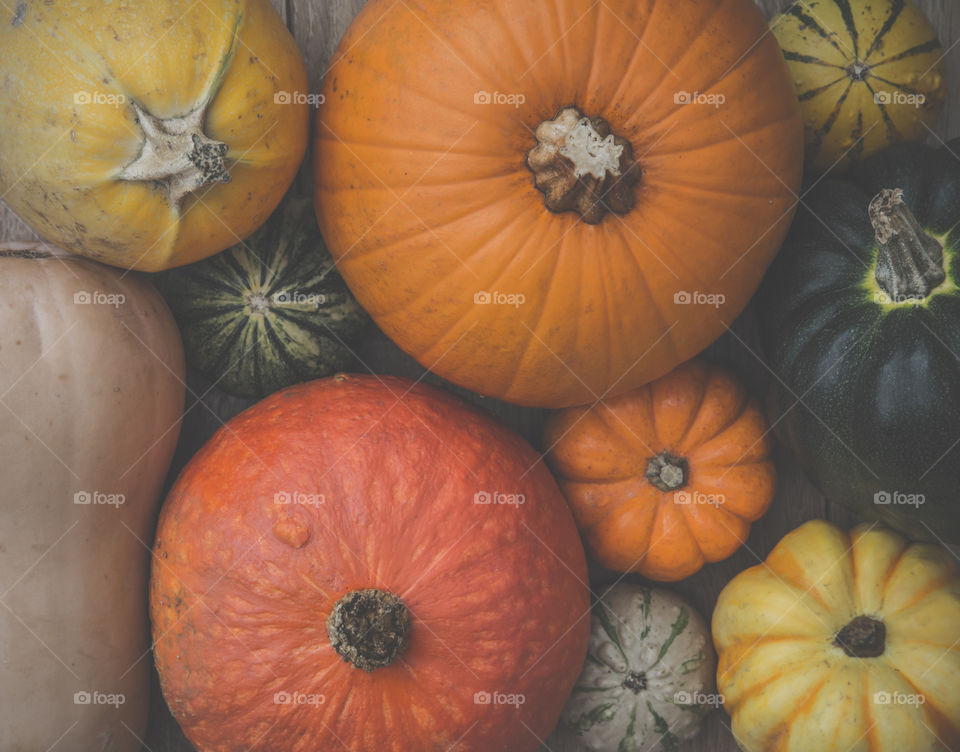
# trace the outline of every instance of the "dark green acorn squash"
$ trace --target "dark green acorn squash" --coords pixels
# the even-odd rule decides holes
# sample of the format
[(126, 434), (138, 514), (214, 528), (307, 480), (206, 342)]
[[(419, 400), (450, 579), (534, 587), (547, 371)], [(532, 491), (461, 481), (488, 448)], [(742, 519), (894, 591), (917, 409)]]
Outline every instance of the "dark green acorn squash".
[(853, 507), (869, 517), (878, 518), (914, 537), (960, 542), (960, 257), (960, 143), (960, 139), (939, 150), (917, 143), (898, 144), (865, 160), (848, 181), (826, 180), (811, 190), (760, 290), (757, 302), (769, 365), (774, 375), (770, 401), (771, 419), (813, 481), (830, 500)]
[(164, 273), (160, 286), (181, 330), (187, 361), (224, 391), (242, 397), (259, 398), (291, 384), (320, 377), (348, 368), (355, 362), (350, 348), (369, 320), (340, 277), (320, 235), (311, 200), (288, 195), (263, 226), (244, 241), (208, 259)]

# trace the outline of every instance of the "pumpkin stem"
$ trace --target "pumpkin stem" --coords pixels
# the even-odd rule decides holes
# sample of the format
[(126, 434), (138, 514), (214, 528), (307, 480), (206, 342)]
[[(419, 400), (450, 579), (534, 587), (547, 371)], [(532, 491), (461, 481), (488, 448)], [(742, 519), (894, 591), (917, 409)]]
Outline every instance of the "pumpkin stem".
[(544, 194), (544, 205), (553, 212), (577, 211), (584, 223), (598, 224), (609, 211), (623, 216), (633, 208), (635, 201), (633, 186), (640, 180), (641, 168), (634, 160), (632, 146), (628, 141), (612, 133), (609, 124), (601, 117), (586, 117), (577, 107), (571, 106), (560, 110), (554, 119), (541, 122), (535, 132), (537, 143), (526, 155), (526, 166), (534, 173), (534, 186)]
[(327, 633), (335, 650), (345, 661), (362, 670), (369, 671), (390, 665), (404, 649), (411, 622), (410, 612), (395, 594), (376, 589), (365, 589), (348, 592), (337, 601), (327, 619)]
[(863, 81), (868, 77), (871, 67), (871, 66), (859, 60), (856, 60), (845, 69), (848, 76), (854, 81)]
[(185, 116), (163, 119), (156, 118), (134, 102), (133, 106), (145, 138), (141, 152), (136, 159), (125, 167), (119, 175), (119, 179), (156, 183), (166, 194), (171, 206), (179, 208), (186, 195), (214, 182), (230, 182), (231, 178), (224, 161), (228, 148), (225, 143), (208, 138), (203, 132), (205, 107), (197, 109)]
[(623, 686), (631, 691), (635, 694), (638, 694), (647, 688), (647, 679), (644, 672), (640, 672), (631, 671), (627, 675), (623, 682)]
[(848, 656), (864, 658), (871, 657), (877, 657), (883, 654), (885, 647), (885, 626), (883, 622), (864, 615), (856, 617), (838, 632), (834, 639), (833, 644), (843, 650)]
[(249, 310), (251, 314), (264, 314), (270, 309), (269, 301), (266, 295), (261, 291), (254, 292), (249, 292), (245, 293), (244, 298), (245, 305)]
[(942, 246), (938, 241), (925, 232), (903, 200), (903, 191), (899, 189), (883, 189), (870, 202), (868, 211), (879, 248), (875, 279), (891, 302), (898, 303), (910, 300), (922, 300), (945, 279)]
[(665, 450), (659, 454), (648, 460), (645, 476), (652, 484), (662, 491), (672, 491), (682, 487), (686, 483), (689, 470), (688, 461), (684, 458), (675, 456)]

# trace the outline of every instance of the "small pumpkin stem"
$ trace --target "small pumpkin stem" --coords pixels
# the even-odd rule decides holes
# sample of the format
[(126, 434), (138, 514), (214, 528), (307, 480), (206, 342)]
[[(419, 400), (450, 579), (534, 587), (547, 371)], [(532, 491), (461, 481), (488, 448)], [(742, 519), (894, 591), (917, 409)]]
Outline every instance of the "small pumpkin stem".
[(577, 211), (584, 223), (598, 224), (609, 211), (622, 216), (633, 208), (635, 201), (633, 186), (640, 180), (641, 168), (634, 160), (631, 142), (612, 133), (609, 124), (601, 117), (586, 117), (576, 106), (562, 108), (554, 119), (541, 122), (535, 132), (537, 143), (526, 155), (526, 164), (533, 173), (535, 187), (544, 194), (544, 205), (553, 212)]
[(647, 679), (644, 672), (640, 672), (631, 671), (627, 675), (623, 682), (623, 686), (631, 691), (635, 694), (638, 694), (647, 688)]
[(834, 639), (833, 644), (843, 650), (848, 656), (864, 658), (871, 657), (877, 657), (883, 654), (885, 647), (885, 626), (883, 622), (864, 615), (856, 617), (838, 632)]
[(650, 459), (645, 472), (645, 478), (662, 491), (671, 491), (683, 487), (687, 480), (689, 470), (688, 461), (684, 458), (675, 456), (664, 450), (664, 451)]
[(161, 120), (144, 110), (134, 101), (133, 106), (145, 138), (144, 145), (138, 157), (121, 171), (119, 178), (125, 180), (155, 182), (166, 192), (171, 206), (179, 207), (186, 195), (214, 182), (230, 182), (231, 177), (224, 163), (228, 148), (225, 143), (208, 138), (203, 132), (205, 108), (200, 108), (185, 116)]
[(938, 241), (925, 232), (904, 202), (902, 189), (883, 189), (870, 202), (868, 211), (879, 249), (875, 278), (892, 303), (910, 300), (922, 300), (945, 279), (942, 246)]
[(859, 60), (857, 60), (848, 66), (845, 70), (850, 79), (854, 81), (863, 81), (868, 77), (871, 67), (871, 66)]
[(369, 671), (390, 665), (406, 646), (407, 635), (411, 625), (410, 612), (395, 594), (376, 589), (364, 589), (348, 592), (337, 601), (326, 622), (327, 632), (333, 647), (343, 660), (364, 671)]
[(270, 307), (268, 298), (260, 291), (254, 293), (249, 292), (244, 295), (244, 300), (247, 308), (252, 315), (260, 314), (261, 315), (266, 313)]

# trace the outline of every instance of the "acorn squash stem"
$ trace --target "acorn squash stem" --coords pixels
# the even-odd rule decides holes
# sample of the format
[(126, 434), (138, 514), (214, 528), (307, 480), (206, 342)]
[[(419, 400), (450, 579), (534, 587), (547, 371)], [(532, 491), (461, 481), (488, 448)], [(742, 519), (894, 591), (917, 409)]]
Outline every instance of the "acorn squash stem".
[(910, 300), (922, 300), (944, 281), (946, 275), (943, 262), (943, 249), (938, 241), (925, 232), (903, 200), (903, 191), (899, 189), (883, 189), (870, 202), (868, 211), (878, 247), (878, 256), (875, 274), (876, 281), (892, 303)]

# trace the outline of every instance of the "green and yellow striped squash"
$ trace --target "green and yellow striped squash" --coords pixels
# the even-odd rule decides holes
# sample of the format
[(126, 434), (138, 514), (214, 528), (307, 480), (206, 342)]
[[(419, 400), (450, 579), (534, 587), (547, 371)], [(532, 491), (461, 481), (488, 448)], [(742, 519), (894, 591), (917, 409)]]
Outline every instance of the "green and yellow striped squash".
[(708, 627), (693, 607), (671, 591), (624, 583), (613, 586), (601, 595), (592, 611), (590, 640), (585, 665), (562, 713), (560, 723), (544, 748), (557, 752), (653, 752), (673, 749), (698, 734), (703, 716), (721, 701), (714, 688), (716, 659)]
[(320, 235), (311, 200), (289, 195), (263, 226), (244, 241), (208, 259), (163, 273), (161, 287), (182, 333), (187, 362), (225, 391), (240, 397), (259, 398), (287, 386), (349, 368), (354, 361), (350, 345), (367, 325), (368, 318), (340, 277)]
[(932, 24), (916, 6), (906, 0), (799, 0), (771, 21), (771, 28), (779, 42), (795, 82), (804, 120), (807, 164), (818, 174), (834, 168), (838, 173), (867, 156), (901, 140), (925, 140), (944, 103), (946, 94), (943, 52)]

